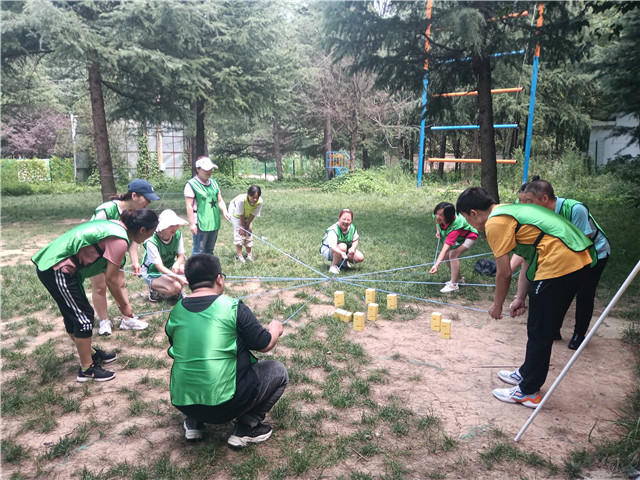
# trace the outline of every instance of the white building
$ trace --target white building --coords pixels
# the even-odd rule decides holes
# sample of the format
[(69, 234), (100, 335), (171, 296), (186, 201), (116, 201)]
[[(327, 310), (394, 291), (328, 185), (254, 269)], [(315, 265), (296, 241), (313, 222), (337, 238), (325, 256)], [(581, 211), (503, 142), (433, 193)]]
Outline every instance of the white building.
[(596, 160), (596, 166), (602, 166), (607, 164), (611, 160), (617, 156), (626, 155), (630, 155), (634, 157), (640, 155), (640, 143), (635, 139), (631, 144), (632, 136), (628, 135), (612, 136), (614, 130), (619, 127), (628, 127), (637, 128), (639, 124), (639, 119), (631, 115), (620, 115), (609, 121), (597, 121), (591, 123), (591, 130), (589, 142), (589, 155)]

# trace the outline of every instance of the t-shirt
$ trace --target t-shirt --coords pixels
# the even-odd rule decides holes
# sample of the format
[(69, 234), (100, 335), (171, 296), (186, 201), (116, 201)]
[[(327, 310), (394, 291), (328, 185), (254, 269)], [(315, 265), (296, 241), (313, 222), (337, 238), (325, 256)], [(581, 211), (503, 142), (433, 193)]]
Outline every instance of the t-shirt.
[[(455, 244), (459, 236), (463, 236), (465, 241), (467, 239), (474, 240), (478, 238), (478, 234), (474, 232), (470, 232), (467, 230), (462, 229), (458, 229), (450, 232), (447, 236), (444, 243), (451, 246)], [(448, 227), (448, 225), (441, 225), (442, 230), (446, 230)]]
[[(336, 232), (332, 230), (329, 230), (325, 239), (324, 240), (323, 245), (327, 245), (330, 248), (334, 247), (338, 245), (338, 237)], [(352, 244), (359, 240), (359, 235), (356, 228), (352, 240)]]
[[(184, 197), (193, 199), (192, 204), (193, 213), (197, 213), (197, 203), (195, 199), (195, 193), (192, 186), (187, 181), (183, 193)], [(192, 178), (199, 182), (203, 185), (207, 186), (211, 185), (212, 180), (210, 178), (206, 183), (202, 182), (197, 175)]]
[[(598, 229), (593, 221), (589, 216), (589, 212), (586, 206), (580, 203), (575, 205), (571, 210), (571, 218), (568, 220), (581, 230), (585, 235), (594, 241), (594, 245), (597, 251), (598, 259), (605, 258), (611, 254), (611, 247), (605, 235), (596, 235)], [(556, 197), (556, 204), (555, 213), (559, 214), (566, 199), (561, 197)]]
[[(157, 263), (157, 259), (162, 260), (157, 246), (153, 242), (147, 241), (145, 245), (147, 256), (147, 261), (151, 264)], [(184, 254), (185, 252), (182, 235), (180, 237), (177, 251), (176, 254)], [(167, 241), (164, 241), (162, 238), (158, 237), (159, 240), (165, 244), (168, 244), (172, 241), (173, 237)], [(145, 270), (144, 264), (142, 269)]]
[[(120, 266), (124, 259), (129, 246), (125, 240), (119, 237), (111, 236), (98, 242), (98, 247), (104, 252), (102, 256), (115, 265)], [(93, 245), (89, 245), (80, 249), (76, 255), (78, 262), (81, 267), (92, 263), (100, 257), (99, 253)], [(77, 273), (77, 267), (71, 258), (68, 257), (52, 267), (55, 270), (62, 270), (65, 274), (74, 275)]]
[(245, 216), (246, 219), (252, 214), (255, 218), (260, 216), (263, 203), (262, 197), (259, 197), (257, 203), (249, 214), (245, 214), (245, 202), (247, 197), (247, 193), (236, 196), (230, 203), (229, 206), (229, 213), (234, 216), (238, 218), (241, 216)]

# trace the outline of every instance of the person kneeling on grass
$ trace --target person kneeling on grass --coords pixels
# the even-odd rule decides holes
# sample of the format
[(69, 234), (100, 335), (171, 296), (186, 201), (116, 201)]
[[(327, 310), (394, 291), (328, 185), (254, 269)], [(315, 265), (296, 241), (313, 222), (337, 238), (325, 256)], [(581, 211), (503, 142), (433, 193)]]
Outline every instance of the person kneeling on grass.
[(347, 268), (351, 268), (353, 264), (364, 261), (364, 255), (357, 248), (359, 244), (359, 236), (356, 227), (352, 224), (353, 218), (353, 212), (349, 209), (342, 209), (339, 215), (338, 222), (330, 226), (327, 230), (321, 246), (320, 252), (323, 257), (332, 263), (328, 271), (333, 274), (339, 274), (341, 263), (346, 262)]
[(464, 283), (464, 279), (460, 274), (460, 263), (458, 258), (468, 250), (475, 242), (478, 236), (477, 230), (467, 223), (462, 215), (456, 215), (455, 208), (451, 203), (445, 202), (441, 202), (434, 209), (433, 217), (436, 222), (436, 236), (439, 240), (444, 237), (443, 247), (435, 263), (430, 270), (429, 274), (435, 274), (438, 270), (438, 266), (445, 260), (450, 260), (447, 264), (451, 272), (451, 278), (440, 291), (442, 293), (447, 293), (459, 290), (458, 283)]
[(165, 328), (170, 344), (168, 354), (173, 360), (170, 378), (170, 395), (172, 404), (186, 416), (183, 426), (186, 440), (201, 440), (203, 423), (222, 424), (236, 420), (233, 431), (227, 441), (229, 447), (238, 448), (268, 440), (272, 433), (272, 427), (262, 423), (266, 415), (281, 397), (289, 380), (286, 368), (282, 363), (272, 360), (258, 361), (249, 350), (267, 352), (274, 348), (283, 331), (283, 323), (273, 320), (265, 330), (250, 309), (239, 300), (224, 295), (225, 279), (218, 257), (208, 254), (195, 254), (186, 261), (185, 274), (192, 293), (177, 303), (171, 312)]
[(251, 262), (253, 261), (252, 251), (253, 243), (253, 238), (251, 224), (255, 217), (260, 216), (263, 203), (260, 186), (252, 185), (248, 190), (246, 194), (240, 194), (231, 201), (229, 205), (229, 212), (234, 230), (234, 243), (236, 250), (235, 260), (245, 264), (245, 258), (243, 257), (242, 248), (244, 246), (247, 252), (246, 259)]
[(133, 310), (128, 298), (127, 292), (119, 274), (121, 267), (124, 263), (127, 250), (131, 242), (142, 243), (153, 234), (158, 224), (158, 217), (156, 213), (147, 209), (122, 211), (119, 220), (96, 220), (81, 224), (57, 238), (37, 253), (32, 259), (36, 266), (37, 276), (57, 303), (63, 318), (67, 333), (75, 343), (81, 364), (76, 381), (107, 381), (115, 378), (115, 373), (103, 369), (99, 364), (113, 362), (116, 358), (116, 354), (110, 354), (92, 346), (92, 333), (94, 321), (94, 310), (87, 298), (83, 285), (84, 279), (103, 273), (105, 274), (106, 284), (120, 311), (125, 317), (134, 318)]
[(142, 266), (142, 276), (149, 287), (149, 300), (156, 303), (162, 296), (169, 297), (181, 296), (183, 286), (187, 283), (184, 277), (184, 271), (185, 251), (182, 237), (179, 227), (183, 225), (188, 225), (187, 221), (177, 216), (173, 210), (166, 209), (159, 216), (159, 223), (154, 235), (145, 242), (145, 253)]

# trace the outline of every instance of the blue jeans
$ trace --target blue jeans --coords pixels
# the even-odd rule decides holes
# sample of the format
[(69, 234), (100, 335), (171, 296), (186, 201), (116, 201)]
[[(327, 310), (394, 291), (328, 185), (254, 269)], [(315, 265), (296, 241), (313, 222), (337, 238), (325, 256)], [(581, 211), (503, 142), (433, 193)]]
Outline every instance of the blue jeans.
[(213, 254), (218, 235), (219, 230), (209, 231), (202, 231), (198, 226), (198, 233), (195, 235), (193, 235), (193, 244), (192, 255), (203, 253)]

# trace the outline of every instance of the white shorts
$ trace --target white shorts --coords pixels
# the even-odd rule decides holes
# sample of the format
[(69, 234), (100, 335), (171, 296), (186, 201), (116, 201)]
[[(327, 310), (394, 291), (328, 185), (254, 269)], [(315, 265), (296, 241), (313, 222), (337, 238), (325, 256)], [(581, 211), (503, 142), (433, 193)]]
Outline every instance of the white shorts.
[(320, 253), (321, 253), (322, 257), (331, 262), (332, 260), (332, 252), (330, 248), (326, 245), (322, 245)]
[(231, 214), (231, 221), (234, 228), (234, 237), (233, 241), (234, 245), (241, 245), (249, 248), (253, 247), (253, 235), (249, 234), (244, 230), (241, 230), (242, 226), (240, 218), (238, 218)]

